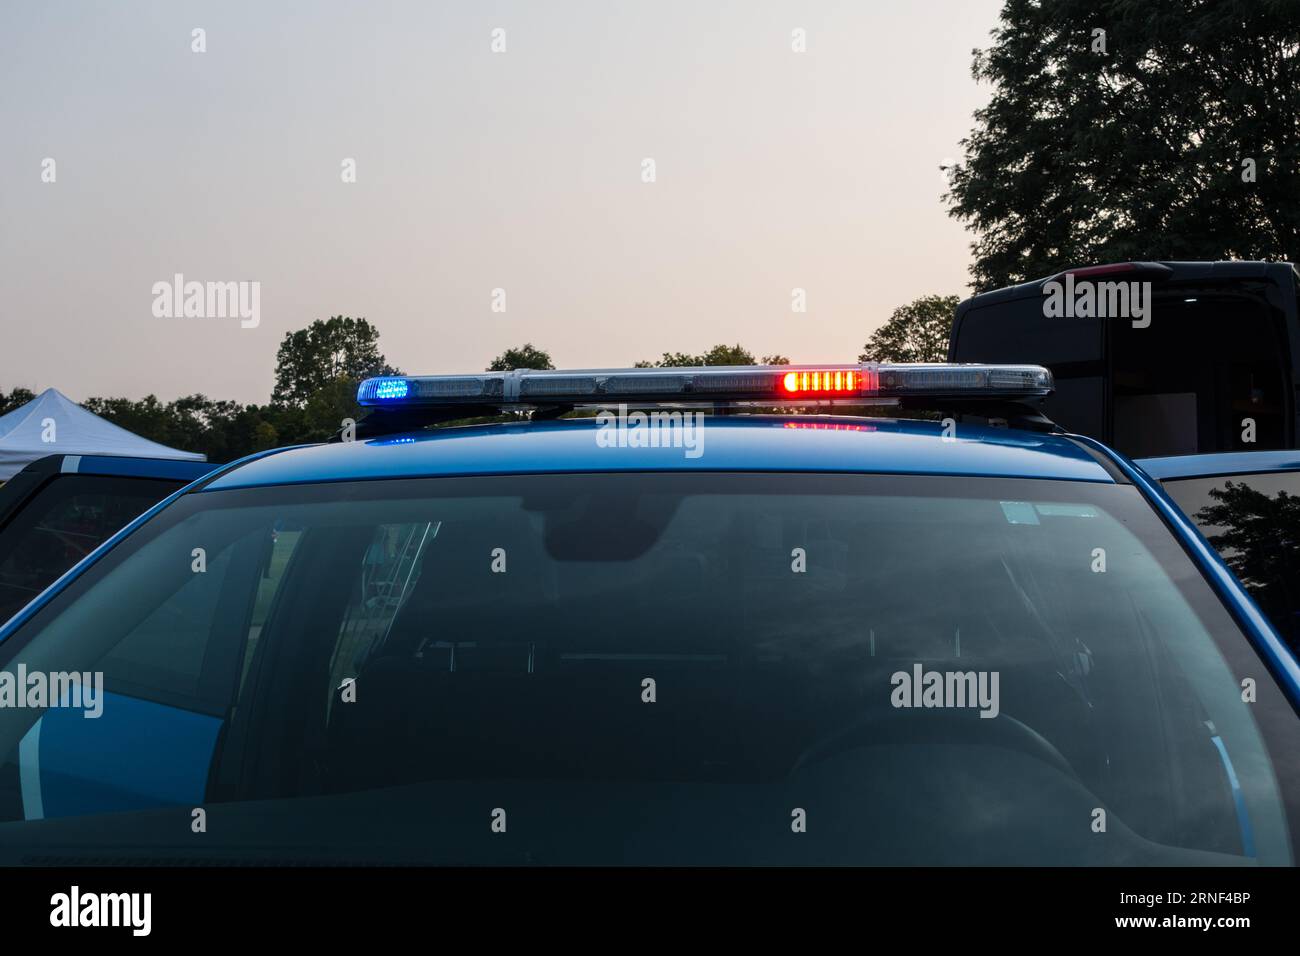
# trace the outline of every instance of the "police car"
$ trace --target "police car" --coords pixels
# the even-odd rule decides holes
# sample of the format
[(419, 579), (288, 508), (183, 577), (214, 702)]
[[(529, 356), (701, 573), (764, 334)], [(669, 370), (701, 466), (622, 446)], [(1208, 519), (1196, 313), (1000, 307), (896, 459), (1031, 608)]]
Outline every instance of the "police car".
[[(1036, 366), (871, 365), (520, 372), (370, 379), (358, 391), (371, 413), (334, 443), (262, 453), (220, 470), (168, 499), (112, 538), (0, 630), (0, 863), (128, 863), (1292, 865), (1300, 838), (1300, 668), (1233, 575), (1149, 476), (1092, 439), (1059, 433), (1031, 407), (1051, 390), (1051, 374)], [(929, 418), (810, 414), (880, 402), (936, 410)], [(452, 422), (505, 410), (515, 421), (462, 426)]]

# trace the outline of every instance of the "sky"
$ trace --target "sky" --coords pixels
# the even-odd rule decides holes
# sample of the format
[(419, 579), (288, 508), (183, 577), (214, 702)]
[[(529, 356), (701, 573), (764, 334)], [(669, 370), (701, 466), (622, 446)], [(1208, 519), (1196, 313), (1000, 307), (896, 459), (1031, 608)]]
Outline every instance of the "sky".
[[(988, 46), (1002, 0), (803, 0), (524, 0), (520, 2), (287, 2), (29, 2), (0, 4), (0, 389), (57, 387), (72, 398), (191, 394), (263, 404), (272, 390), (276, 350), (285, 333), (336, 313), (375, 323), (387, 361), (411, 374), (479, 370), (506, 348), (531, 341), (563, 368), (620, 366), (725, 342), (806, 362), (850, 362), (893, 309), (925, 294), (969, 295), (970, 234), (945, 211), (940, 163), (955, 158), (990, 90), (971, 79), (972, 49)], [(245, 319), (206, 302), (190, 317), (163, 292), (180, 274), (187, 283), (247, 283)]]

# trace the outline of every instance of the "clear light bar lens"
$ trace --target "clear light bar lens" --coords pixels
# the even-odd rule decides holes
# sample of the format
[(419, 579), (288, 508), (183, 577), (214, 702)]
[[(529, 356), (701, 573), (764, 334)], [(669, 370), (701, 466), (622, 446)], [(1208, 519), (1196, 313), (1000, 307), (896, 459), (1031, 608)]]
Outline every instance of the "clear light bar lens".
[(872, 400), (924, 396), (1013, 400), (1046, 396), (1054, 390), (1051, 373), (1044, 367), (947, 364), (886, 364), (866, 363), (855, 366), (660, 368), (577, 371), (520, 371), (458, 375), (369, 378), (359, 386), (357, 400), (363, 406), (479, 405), (487, 407), (553, 405), (607, 405), (625, 401), (676, 403), (743, 402), (777, 404), (824, 402), (847, 404)]

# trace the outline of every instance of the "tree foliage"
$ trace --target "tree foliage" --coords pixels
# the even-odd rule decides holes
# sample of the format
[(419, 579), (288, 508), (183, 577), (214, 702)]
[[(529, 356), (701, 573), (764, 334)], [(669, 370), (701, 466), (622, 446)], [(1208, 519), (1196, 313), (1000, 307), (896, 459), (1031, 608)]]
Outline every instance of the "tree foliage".
[[(1279, 0), (1006, 0), (989, 48), (975, 53), (973, 75), (994, 86), (990, 103), (975, 113), (976, 127), (962, 143), (964, 158), (950, 170), (949, 212), (974, 230), (972, 277), (977, 290), (984, 290), (1050, 274), (1070, 265), (1129, 260), (1231, 258), (1293, 260), (1300, 255), (1300, 2)], [(1255, 182), (1244, 181), (1246, 159), (1253, 160)]]
[(287, 440), (281, 441), (281, 431), (272, 420), (278, 415), (276, 410), (224, 400), (213, 400), (196, 393), (165, 404), (152, 394), (140, 400), (92, 397), (80, 404), (89, 411), (119, 426), (150, 440), (183, 450), (201, 452), (214, 462), (228, 461), (256, 451), (304, 440), (302, 435), (290, 429)]
[(400, 374), (388, 365), (378, 346), (379, 331), (364, 318), (333, 316), (326, 320), (316, 320), (304, 329), (286, 333), (277, 352), (273, 404), (305, 408), (315, 395), (331, 387), (340, 379), (350, 380), (354, 386), (367, 376)]
[(0, 415), (6, 414), (26, 404), (35, 398), (36, 394), (29, 389), (20, 386), (14, 388), (7, 394), (0, 388)]
[(548, 370), (555, 368), (548, 353), (535, 347), (529, 342), (520, 347), (507, 349), (487, 366), (487, 371), (511, 371), (519, 369)]
[(756, 361), (752, 353), (739, 344), (731, 345), (717, 344), (704, 353), (697, 355), (682, 352), (664, 353), (658, 361), (638, 361), (634, 368), (666, 367), (738, 366), (743, 365), (766, 364), (777, 365), (789, 364), (790, 360), (780, 355), (764, 356), (761, 361)]
[(946, 360), (953, 319), (958, 302), (958, 296), (927, 295), (895, 309), (887, 321), (872, 334), (859, 357), (859, 361), (896, 362), (941, 362)]
[(1226, 481), (1223, 488), (1210, 489), (1209, 494), (1214, 503), (1201, 508), (1196, 515), (1197, 521), (1223, 530), (1208, 536), (1208, 540), (1223, 554), (1225, 562), (1249, 588), (1258, 604), (1279, 626), (1293, 646), (1300, 646), (1300, 635), (1294, 615), (1300, 588), (1300, 498), (1280, 490), (1274, 498), (1241, 482)]

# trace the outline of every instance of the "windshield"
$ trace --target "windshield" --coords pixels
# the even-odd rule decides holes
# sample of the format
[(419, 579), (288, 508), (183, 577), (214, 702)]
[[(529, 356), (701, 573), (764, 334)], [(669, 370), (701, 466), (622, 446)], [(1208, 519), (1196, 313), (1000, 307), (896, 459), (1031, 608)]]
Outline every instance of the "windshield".
[(1291, 864), (1287, 801), (1295, 799), (1272, 754), (1297, 752), (1295, 714), (1200, 575), (1133, 487), (1076, 482), (901, 476), (712, 474), (618, 474), (391, 480), (190, 493), (130, 536), (0, 646), (4, 672), (63, 682), (56, 707), (0, 707), (0, 860), (640, 864)]

